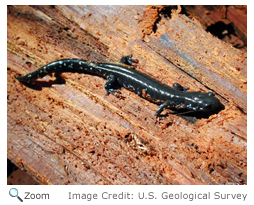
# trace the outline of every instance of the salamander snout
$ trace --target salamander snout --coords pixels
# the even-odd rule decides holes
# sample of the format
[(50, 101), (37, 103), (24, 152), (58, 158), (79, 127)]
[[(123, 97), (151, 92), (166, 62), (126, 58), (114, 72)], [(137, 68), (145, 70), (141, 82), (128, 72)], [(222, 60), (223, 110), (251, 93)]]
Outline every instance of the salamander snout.
[(216, 98), (212, 92), (210, 92), (199, 96), (199, 106), (198, 106), (200, 111), (216, 111), (222, 109), (224, 106), (220, 103), (219, 99)]

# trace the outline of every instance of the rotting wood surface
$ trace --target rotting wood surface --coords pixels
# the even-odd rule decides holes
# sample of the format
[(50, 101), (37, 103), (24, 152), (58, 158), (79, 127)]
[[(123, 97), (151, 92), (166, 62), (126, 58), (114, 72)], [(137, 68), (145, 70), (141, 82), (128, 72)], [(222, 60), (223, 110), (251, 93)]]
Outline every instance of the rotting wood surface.
[[(158, 23), (156, 32), (144, 36), (140, 27), (146, 7), (141, 6), (11, 6), (7, 8), (8, 21), (7, 46), (8, 57), (7, 62), (7, 95), (8, 111), (7, 116), (8, 158), (18, 166), (26, 171), (42, 184), (247, 184), (247, 54), (238, 50), (205, 32), (198, 22), (174, 11), (169, 18), (162, 17)], [(34, 90), (19, 83), (13, 76), (30, 72), (52, 61), (63, 58), (80, 58), (103, 62), (119, 61), (122, 56), (132, 53), (140, 60), (137, 69), (168, 85), (177, 82), (193, 90), (206, 92), (212, 89), (226, 108), (208, 119), (199, 119), (193, 124), (176, 115), (170, 115), (156, 123), (154, 114), (158, 106), (143, 99), (125, 89), (121, 89), (122, 100), (112, 95), (106, 96), (104, 88), (105, 80), (95, 76), (73, 73), (63, 73), (65, 83), (51, 83), (51, 77), (43, 77), (44, 87), (40, 90)]]

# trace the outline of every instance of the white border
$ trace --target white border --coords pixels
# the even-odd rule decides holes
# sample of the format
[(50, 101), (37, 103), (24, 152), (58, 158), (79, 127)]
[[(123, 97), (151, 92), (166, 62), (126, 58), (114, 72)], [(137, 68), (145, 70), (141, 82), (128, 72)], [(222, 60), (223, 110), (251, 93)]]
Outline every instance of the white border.
[[(7, 186), (6, 184), (7, 168), (3, 168), (1, 172), (1, 186), (2, 190), (1, 199), (3, 201), (8, 200), (8, 203), (19, 203), (18, 199), (10, 197), (8, 193), (10, 188), (14, 187), (18, 188), (20, 197), (24, 199), (25, 195), (24, 192), (43, 193), (50, 193), (51, 200), (26, 200), (25, 203), (30, 203), (45, 204), (45, 202), (56, 203), (73, 202), (76, 204), (81, 204), (88, 203), (92, 204), (101, 202), (105, 204), (117, 204), (121, 203), (128, 204), (132, 202), (143, 202), (147, 204), (152, 204), (156, 203), (169, 204), (172, 202), (181, 202), (188, 203), (188, 200), (164, 200), (160, 199), (156, 200), (120, 200), (101, 200), (103, 199), (89, 201), (83, 200), (68, 200), (68, 191), (79, 193), (97, 193), (99, 194), (106, 191), (112, 193), (129, 192), (135, 194), (139, 192), (154, 192), (159, 195), (165, 191), (175, 193), (183, 192), (186, 193), (193, 193), (218, 192), (231, 194), (232, 193), (248, 194), (246, 203), (239, 200), (195, 200), (193, 204), (215, 204), (224, 204), (230, 202), (230, 204), (239, 204), (243, 203), (248, 204), (253, 204), (253, 172), (254, 174), (253, 165), (253, 149), (248, 149), (248, 185), (244, 186), (126, 186), (75, 186), (77, 185), (69, 186)], [(112, 1), (84, 1), (77, 0), (71, 1), (46, 1), (41, 2), (27, 1), (9, 1), (5, 4), (1, 6), (1, 26), (2, 30), (1, 35), (1, 49), (4, 50), (1, 54), (2, 63), (1, 70), (1, 83), (1, 107), (0, 107), (2, 119), (1, 124), (2, 133), (1, 140), (1, 164), (6, 165), (7, 143), (7, 120), (6, 118), (7, 114), (6, 93), (7, 89), (6, 72), (7, 62), (6, 64), (7, 55), (6, 51), (7, 45), (6, 41), (7, 25), (6, 5), (10, 5), (21, 4), (25, 5), (37, 3), (42, 3), (46, 5), (69, 4), (87, 4), (91, 3), (96, 4), (143, 4), (155, 4), (165, 5), (170, 4), (191, 5), (198, 4), (196, 5), (211, 4), (215, 4), (224, 5), (228, 4), (233, 5), (247, 5), (248, 13), (248, 23), (253, 21), (252, 13), (253, 3), (249, 1), (236, 1), (234, 0), (229, 2), (216, 0), (211, 2), (197, 1), (148, 1), (124, 1), (120, 2)], [(253, 85), (253, 57), (248, 59), (248, 79), (251, 79), (248, 84), (249, 97), (248, 98), (248, 125), (252, 124), (253, 109), (252, 105), (254, 104), (252, 97)], [(248, 36), (251, 36), (248, 40), (248, 54), (253, 55), (253, 42), (252, 38), (253, 34), (253, 28), (252, 23), (250, 23), (248, 27)], [(252, 148), (253, 142), (253, 126), (248, 126), (248, 148)]]

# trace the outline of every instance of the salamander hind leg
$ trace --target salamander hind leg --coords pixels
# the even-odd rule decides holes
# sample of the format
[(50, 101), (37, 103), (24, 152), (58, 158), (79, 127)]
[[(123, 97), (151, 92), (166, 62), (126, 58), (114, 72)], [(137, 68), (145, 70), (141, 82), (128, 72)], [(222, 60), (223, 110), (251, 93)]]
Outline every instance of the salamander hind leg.
[(114, 93), (122, 93), (116, 88), (120, 86), (119, 85), (115, 76), (111, 74), (112, 75), (108, 75), (107, 77), (107, 81), (105, 85), (106, 93), (107, 91), (106, 95), (112, 94), (116, 96), (118, 96)]
[(136, 66), (138, 63), (139, 62), (138, 59), (134, 59), (132, 58), (133, 54), (131, 54), (127, 56), (123, 56), (120, 61), (120, 63), (132, 66)]

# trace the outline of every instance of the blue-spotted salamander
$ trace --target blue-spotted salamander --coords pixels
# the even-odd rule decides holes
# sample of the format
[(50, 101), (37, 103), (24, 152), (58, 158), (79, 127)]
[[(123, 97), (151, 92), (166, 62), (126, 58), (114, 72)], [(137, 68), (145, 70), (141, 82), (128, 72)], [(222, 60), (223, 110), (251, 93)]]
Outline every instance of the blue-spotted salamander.
[(205, 93), (201, 92), (186, 92), (187, 88), (177, 83), (173, 83), (173, 88), (159, 82), (149, 76), (134, 69), (139, 60), (135, 59), (132, 59), (132, 54), (127, 56), (122, 57), (120, 63), (101, 63), (78, 59), (64, 59), (55, 61), (48, 64), (31, 73), (24, 76), (15, 76), (19, 81), (25, 83), (30, 83), (39, 78), (52, 73), (73, 72), (86, 73), (100, 76), (107, 79), (105, 86), (107, 94), (114, 94), (120, 90), (116, 89), (122, 87), (134, 92), (143, 98), (160, 105), (155, 114), (158, 117), (164, 109), (168, 107), (177, 110), (183, 108), (188, 110), (198, 112), (196, 111), (209, 112), (218, 109), (221, 105), (220, 101), (216, 98), (212, 92)]

